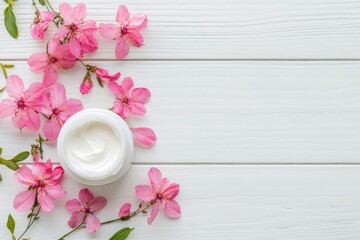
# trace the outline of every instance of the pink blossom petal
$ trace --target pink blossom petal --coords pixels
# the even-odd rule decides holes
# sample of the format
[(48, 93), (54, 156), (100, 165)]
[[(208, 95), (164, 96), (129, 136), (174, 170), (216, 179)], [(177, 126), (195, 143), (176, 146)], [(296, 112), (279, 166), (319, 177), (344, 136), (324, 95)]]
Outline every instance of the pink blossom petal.
[(114, 75), (110, 75), (108, 71), (108, 70), (100, 68), (97, 68), (96, 70), (96, 74), (101, 80), (106, 81), (116, 81), (120, 76), (120, 72), (115, 73)]
[(170, 182), (167, 178), (163, 178), (158, 185), (156, 189), (157, 192), (159, 192), (163, 193), (163, 189), (164, 190), (170, 186)]
[(141, 116), (145, 115), (146, 111), (145, 106), (144, 108), (143, 104), (135, 102), (132, 102), (130, 106), (130, 110), (133, 114)]
[(52, 54), (57, 55), (59, 51), (58, 51), (61, 45), (60, 44), (59, 39), (55, 38), (51, 38), (53, 39), (50, 39), (48, 43), (47, 48), (48, 54), (49, 52), (52, 56)]
[(66, 208), (70, 213), (79, 212), (81, 211), (81, 205), (80, 201), (76, 199), (71, 199), (73, 200), (68, 200), (65, 205)]
[[(87, 36), (86, 39), (86, 43), (85, 45), (83, 41), (81, 45), (80, 45), (82, 50), (84, 51), (82, 52), (89, 53), (94, 53), (98, 48), (98, 42), (96, 38), (92, 36)], [(83, 40), (86, 38), (82, 39)]]
[(122, 94), (122, 89), (120, 85), (115, 82), (110, 82), (108, 85), (109, 90), (114, 93), (114, 94), (117, 98), (121, 98)]
[(27, 61), (31, 71), (35, 73), (40, 73), (44, 72), (47, 68), (49, 64), (49, 61), (47, 53), (33, 53)]
[(155, 133), (152, 129), (143, 127), (139, 127), (141, 128), (130, 128), (131, 131), (135, 142), (141, 146), (148, 147), (150, 147), (154, 145), (156, 141), (156, 137)]
[(25, 165), (22, 165), (14, 174), (14, 176), (17, 181), (26, 185), (31, 185), (33, 180), (33, 177), (31, 169)]
[(131, 18), (129, 23), (131, 26), (135, 26), (136, 30), (139, 31), (140, 31), (146, 28), (148, 23), (147, 16), (144, 14), (140, 13), (138, 14), (137, 14)]
[(92, 214), (88, 214), (85, 221), (86, 231), (90, 233), (98, 231), (100, 227), (100, 221), (97, 217)]
[(126, 6), (122, 5), (121, 4), (118, 8), (117, 14), (116, 16), (116, 20), (118, 23), (122, 23), (128, 20), (130, 16), (130, 14)]
[(31, 131), (37, 131), (40, 127), (40, 123), (41, 123), (39, 114), (32, 110), (28, 110), (30, 111), (27, 111), (25, 126)]
[[(28, 89), (25, 93), (26, 99), (26, 101), (30, 101), (34, 102), (30, 105), (33, 109), (34, 107), (35, 106), (41, 106), (41, 102), (44, 96), (44, 94), (46, 90), (45, 86), (42, 83), (36, 82), (31, 84), (30, 85)], [(37, 110), (41, 110), (39, 109), (34, 109)], [(28, 104), (29, 106), (29, 103)]]
[(11, 118), (12, 122), (12, 123), (15, 127), (20, 129), (20, 130), (24, 128), (26, 124), (28, 118), (26, 113), (22, 110), (20, 110)]
[(33, 205), (35, 201), (36, 191), (37, 190), (26, 190), (16, 195), (15, 199), (13, 204), (15, 209), (18, 211), (26, 211), (32, 208)]
[(105, 24), (101, 23), (99, 27), (99, 32), (102, 37), (109, 40), (115, 40), (118, 36), (118, 27), (113, 24)]
[(150, 180), (152, 188), (153, 189), (155, 190), (160, 183), (162, 179), (162, 174), (160, 170), (154, 167), (152, 167), (148, 172), (148, 176)]
[(43, 99), (45, 100), (43, 101), (48, 100), (50, 104), (48, 104), (52, 107), (56, 108), (61, 106), (66, 100), (66, 91), (65, 86), (59, 83), (56, 83), (49, 88), (48, 89), (49, 95), (49, 99)]
[(15, 98), (23, 92), (24, 92), (25, 89), (24, 84), (21, 78), (17, 75), (13, 74), (13, 75), (8, 76), (6, 87), (6, 92), (7, 90), (8, 95)]
[(163, 205), (163, 209), (166, 216), (170, 218), (176, 218), (180, 217), (181, 213), (181, 209), (178, 203), (174, 200), (169, 200)]
[(126, 203), (124, 204), (123, 204), (118, 214), (119, 217), (124, 217), (129, 215), (130, 213), (131, 205), (130, 203)]
[(69, 117), (78, 112), (82, 110), (83, 110), (83, 106), (80, 100), (72, 98), (69, 98), (68, 100), (61, 105), (61, 107), (65, 108), (68, 115), (68, 117)]
[(117, 113), (118, 115), (124, 119), (127, 119), (131, 117), (131, 114), (127, 105), (124, 104), (120, 101), (114, 101), (113, 106), (113, 112)]
[(117, 113), (124, 119), (129, 119), (131, 117), (131, 113), (129, 109), (128, 105), (124, 104), (121, 104), (120, 111)]
[(54, 119), (50, 120), (47, 120), (44, 125), (43, 128), (43, 132), (46, 138), (50, 141), (54, 141), (57, 139), (60, 132), (62, 126)]
[(92, 212), (97, 211), (102, 209), (106, 206), (107, 202), (107, 201), (104, 197), (100, 196), (96, 197), (90, 202), (90, 211)]
[(68, 36), (70, 32), (69, 27), (68, 29), (65, 25), (61, 25), (58, 29), (55, 35), (55, 38), (62, 40), (63, 40)]
[(85, 202), (90, 203), (94, 198), (93, 194), (88, 190), (90, 189), (85, 188), (83, 189), (81, 189), (79, 193), (79, 199), (81, 202)]
[(72, 55), (76, 58), (82, 58), (83, 56), (83, 51), (79, 42), (77, 38), (73, 36), (72, 36), (69, 43), (70, 51)]
[(59, 184), (62, 179), (63, 179), (64, 175), (64, 169), (60, 166), (55, 167), (52, 171), (52, 173), (47, 179), (48, 182), (55, 185), (55, 184)]
[(75, 228), (79, 226), (84, 222), (85, 218), (85, 213), (83, 212), (73, 212), (69, 221), (68, 222), (69, 227), (74, 228)]
[(57, 71), (54, 67), (51, 67), (44, 72), (43, 80), (43, 84), (47, 87), (51, 86), (52, 85), (57, 81), (58, 77), (58, 75), (59, 75)]
[(66, 192), (65, 192), (60, 184), (58, 184), (51, 186), (47, 186), (46, 188), (46, 192), (49, 197), (54, 200), (60, 199), (61, 198), (65, 196)]
[(77, 4), (73, 9), (72, 16), (73, 19), (77, 19), (80, 20), (84, 18), (85, 16), (86, 18), (87, 13), (86, 8), (86, 4), (82, 3)]
[(163, 191), (163, 196), (167, 198), (168, 199), (172, 200), (173, 199), (178, 195), (180, 187), (180, 185), (175, 183), (173, 183)]
[(33, 165), (31, 170), (32, 172), (33, 177), (34, 179), (38, 178), (36, 179), (40, 179), (42, 178), (44, 173), (47, 169), (46, 165), (42, 162), (40, 162), (38, 163)]
[(41, 19), (44, 21), (45, 21), (49, 22), (53, 20), (56, 15), (54, 15), (56, 14), (50, 11), (43, 11), (45, 12), (40, 12)]
[(0, 118), (2, 118), (10, 116), (14, 114), (15, 113), (16, 103), (13, 102), (9, 99), (4, 99), (0, 104)]
[(37, 201), (38, 201), (41, 208), (44, 212), (51, 212), (54, 208), (54, 204), (52, 198), (44, 191), (40, 191), (39, 193), (38, 191)]
[(131, 96), (132, 100), (143, 104), (148, 102), (151, 96), (151, 95), (150, 91), (146, 88), (136, 88), (132, 90)]
[(129, 47), (128, 45), (123, 38), (118, 38), (115, 50), (115, 55), (117, 59), (122, 59), (126, 56), (127, 56), (129, 51)]
[(121, 85), (121, 86), (123, 94), (128, 95), (129, 95), (131, 89), (134, 85), (134, 83), (131, 77), (126, 77), (122, 80)]
[(131, 32), (127, 34), (127, 39), (130, 44), (137, 47), (141, 47), (143, 44), (144, 40), (142, 34), (140, 32), (134, 31), (136, 32)]
[(71, 6), (67, 3), (62, 3), (59, 5), (59, 9), (61, 16), (63, 19), (66, 25), (71, 24), (72, 20), (72, 14), (73, 10)]
[(157, 202), (152, 208), (150, 216), (147, 220), (148, 224), (151, 225), (155, 219), (158, 214), (158, 213), (160, 209), (160, 204)]
[(136, 192), (136, 196), (141, 200), (147, 202), (149, 202), (156, 198), (156, 193), (152, 191), (151, 187), (147, 185), (139, 185), (135, 187)]

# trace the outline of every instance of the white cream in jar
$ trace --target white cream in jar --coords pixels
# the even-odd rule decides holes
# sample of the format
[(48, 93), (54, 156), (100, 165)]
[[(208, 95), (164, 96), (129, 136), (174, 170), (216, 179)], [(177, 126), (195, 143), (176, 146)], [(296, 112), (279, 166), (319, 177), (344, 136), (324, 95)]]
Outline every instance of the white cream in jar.
[(111, 111), (102, 109), (88, 109), (77, 113), (70, 118), (64, 125), (59, 135), (57, 147), (58, 155), (60, 162), (67, 173), (72, 177), (82, 183), (93, 185), (100, 185), (109, 183), (121, 177), (129, 168), (134, 156), (133, 139), (129, 127), (123, 119)]

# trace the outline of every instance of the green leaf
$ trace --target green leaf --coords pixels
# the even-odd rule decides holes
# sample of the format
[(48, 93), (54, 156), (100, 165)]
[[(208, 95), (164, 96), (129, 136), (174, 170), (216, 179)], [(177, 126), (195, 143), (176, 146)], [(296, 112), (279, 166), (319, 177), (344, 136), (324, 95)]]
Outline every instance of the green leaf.
[(46, 1), (42, 0), (37, 1), (43, 6), (45, 6), (45, 2)]
[(0, 173), (0, 181), (2, 181), (2, 177)]
[(7, 222), (7, 227), (13, 236), (14, 233), (15, 227), (15, 221), (12, 216), (13, 215), (9, 214)]
[[(6, 80), (8, 77), (6, 69), (3, 64), (0, 63), (0, 66), (2, 70), (3, 74)], [(3, 87), (6, 88), (6, 87), (7, 86)]]
[(116, 232), (109, 240), (125, 240), (129, 235), (134, 228), (130, 228), (126, 227), (127, 228), (124, 228)]
[(18, 170), (19, 169), (19, 165), (15, 162), (7, 160), (6, 159), (5, 164), (9, 169), (10, 169), (14, 171)]
[(2, 154), (2, 150), (4, 149), (0, 148), (0, 156)]
[(12, 64), (4, 64), (2, 65), (6, 68), (12, 68), (16, 65)]
[(16, 240), (16, 238), (13, 234), (12, 236), (12, 240)]
[(10, 160), (14, 161), (12, 162), (20, 162), (28, 158), (30, 154), (31, 153), (27, 151), (23, 151), (25, 152), (22, 152), (18, 154)]
[(14, 14), (10, 5), (9, 6), (5, 8), (4, 13), (4, 20), (5, 26), (9, 34), (15, 39), (19, 38), (18, 37), (18, 30), (16, 22), (16, 18)]

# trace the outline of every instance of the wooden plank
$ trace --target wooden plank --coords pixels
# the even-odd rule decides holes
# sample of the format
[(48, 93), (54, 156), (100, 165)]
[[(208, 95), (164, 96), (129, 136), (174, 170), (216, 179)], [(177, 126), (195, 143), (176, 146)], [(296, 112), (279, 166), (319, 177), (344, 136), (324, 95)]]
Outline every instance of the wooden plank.
[[(213, 0), (187, 0), (181, 1), (155, 0), (150, 2), (146, 0), (125, 0), (120, 2), (128, 6), (132, 13), (143, 12), (148, 14), (149, 20), (149, 28), (144, 32), (145, 46), (140, 49), (132, 48), (128, 59), (281, 59), (316, 58), (327, 59), (360, 58), (360, 14), (360, 2), (352, 0), (297, 0), (290, 1), (284, 0), (240, 0), (236, 1), (230, 0), (217, 1)], [(26, 59), (31, 53), (44, 50), (44, 42), (31, 40), (29, 30), (34, 11), (29, 1), (25, 0), (20, 0), (15, 3), (15, 10), (21, 35), (17, 41), (12, 40), (5, 31), (4, 26), (0, 31), (2, 41), (0, 45), (0, 59)], [(116, 7), (120, 4), (117, 0), (100, 1), (93, 0), (88, 0), (88, 17), (100, 22), (115, 22)], [(114, 59), (114, 43), (102, 40), (97, 54), (90, 57), (98, 59)], [(52, 2), (56, 7), (61, 0), (53, 0)], [(4, 25), (1, 17), (0, 26)]]
[[(152, 93), (152, 99), (146, 106), (148, 111), (145, 117), (135, 117), (128, 121), (131, 127), (144, 126), (152, 127), (158, 135), (158, 142), (153, 149), (137, 149), (136, 159), (137, 163), (256, 163), (360, 163), (360, 64), (356, 62), (207, 62), (200, 61), (190, 62), (174, 62), (92, 62), (92, 64), (105, 64), (111, 73), (121, 69), (122, 77), (132, 76), (136, 85), (148, 87)], [(86, 108), (92, 107), (111, 108), (114, 97), (110, 91), (95, 86), (93, 93), (87, 96), (79, 96), (78, 87), (85, 72), (79, 64), (75, 69), (61, 73), (61, 82), (66, 84), (69, 96), (82, 99)], [(4, 154), (10, 156), (29, 146), (37, 136), (26, 131), (20, 132), (11, 126), (10, 119), (1, 119), (0, 124), (0, 143), (4, 149)], [(15, 62), (16, 68), (11, 72), (16, 72), (25, 78), (28, 83), (39, 79), (39, 75), (32, 74), (24, 62)], [(46, 145), (46, 156), (56, 159), (55, 144)], [(6, 97), (4, 92), (0, 98)]]
[[(360, 238), (360, 170), (358, 166), (337, 167), (325, 166), (308, 167), (300, 166), (292, 167), (221, 166), (159, 166), (163, 173), (173, 181), (181, 184), (181, 191), (178, 200), (182, 207), (182, 217), (177, 220), (167, 220), (161, 212), (151, 227), (146, 224), (146, 216), (139, 216), (126, 223), (116, 224), (105, 226), (97, 233), (92, 235), (82, 232), (73, 235), (69, 239), (106, 239), (119, 228), (127, 226), (136, 228), (130, 239), (137, 240), (155, 239), (190, 240), (220, 239), (233, 240), (243, 239), (252, 240), (262, 239), (293, 240), (301, 239), (324, 240), (344, 240)], [(108, 197), (108, 206), (97, 214), (102, 221), (114, 218), (123, 202), (139, 203), (134, 196), (134, 186), (148, 182), (146, 174), (150, 166), (134, 166), (128, 174), (118, 182), (104, 186), (89, 188), (97, 195), (102, 195)], [(66, 177), (64, 184), (68, 195), (63, 199), (56, 202), (56, 210), (48, 214), (42, 213), (38, 224), (26, 235), (36, 240), (55, 239), (68, 230), (67, 221), (70, 216), (64, 207), (65, 201), (76, 197), (81, 186)], [(4, 223), (10, 211), (13, 215), (17, 222), (17, 234), (26, 226), (26, 213), (18, 213), (11, 207), (14, 196), (26, 188), (15, 183), (9, 173), (4, 173), (4, 181), (0, 183), (1, 202), (0, 209), (1, 224), (0, 229), (0, 239), (10, 239)]]

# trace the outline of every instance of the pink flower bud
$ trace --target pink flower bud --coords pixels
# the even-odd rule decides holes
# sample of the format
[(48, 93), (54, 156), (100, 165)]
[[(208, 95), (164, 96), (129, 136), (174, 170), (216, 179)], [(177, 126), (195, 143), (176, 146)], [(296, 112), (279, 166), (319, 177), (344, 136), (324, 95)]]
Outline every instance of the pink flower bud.
[(90, 74), (88, 73), (87, 73), (83, 81), (80, 86), (80, 90), (81, 94), (86, 95), (84, 94), (88, 94), (93, 87), (93, 85)]

